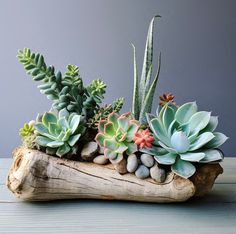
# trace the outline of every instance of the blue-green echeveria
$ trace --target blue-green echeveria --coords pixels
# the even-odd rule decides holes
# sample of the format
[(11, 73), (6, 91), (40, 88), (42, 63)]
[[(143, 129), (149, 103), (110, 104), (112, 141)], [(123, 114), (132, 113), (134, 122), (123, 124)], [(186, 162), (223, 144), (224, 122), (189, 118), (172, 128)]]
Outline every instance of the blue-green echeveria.
[(218, 117), (212, 116), (210, 112), (202, 111), (198, 111), (198, 108), (195, 102), (189, 102), (179, 107), (172, 103), (168, 103), (159, 110), (156, 116), (147, 113), (147, 118), (149, 121), (149, 125), (155, 138), (155, 143), (156, 145), (151, 148), (144, 149), (141, 151), (154, 155), (155, 160), (160, 164), (170, 165), (173, 172), (185, 178), (192, 176), (195, 173), (196, 169), (192, 163), (207, 163), (219, 161), (223, 159), (222, 151), (216, 149), (228, 139), (224, 134), (215, 131), (218, 124)]
[(76, 144), (85, 130), (84, 124), (81, 124), (81, 116), (74, 113), (70, 114), (65, 108), (59, 111), (58, 115), (52, 114), (54, 113), (48, 112), (44, 113), (37, 121), (35, 125), (36, 133), (37, 133), (36, 142), (39, 145), (46, 148), (46, 153), (59, 156), (60, 157), (70, 153), (72, 154), (76, 153), (77, 149), (77, 144)]

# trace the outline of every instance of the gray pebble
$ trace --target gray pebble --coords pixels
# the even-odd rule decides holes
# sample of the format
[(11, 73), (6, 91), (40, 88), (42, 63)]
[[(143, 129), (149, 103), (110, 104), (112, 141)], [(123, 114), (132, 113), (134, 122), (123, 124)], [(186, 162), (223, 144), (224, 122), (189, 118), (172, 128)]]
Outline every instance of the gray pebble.
[(98, 145), (97, 143), (92, 141), (93, 142), (87, 142), (89, 143), (85, 144), (81, 152), (81, 156), (83, 160), (88, 161), (92, 161), (95, 157), (98, 150)]
[(135, 172), (136, 168), (137, 170), (138, 164), (138, 160), (136, 155), (134, 154), (132, 154), (128, 156), (127, 163), (127, 171), (131, 173)]
[(143, 164), (147, 167), (152, 167), (154, 164), (154, 160), (153, 156), (152, 156), (148, 154), (142, 154), (141, 156), (141, 160), (142, 164)]
[(149, 177), (150, 173), (148, 168), (146, 166), (142, 165), (140, 165), (136, 171), (135, 173), (136, 177), (141, 178), (139, 179), (144, 179), (148, 177)]
[(98, 155), (100, 156), (96, 156), (93, 160), (94, 163), (101, 165), (107, 164), (109, 161), (110, 160), (103, 155)]
[(166, 177), (166, 173), (164, 169), (163, 168), (159, 168), (157, 164), (155, 164), (150, 170), (150, 174), (153, 179), (157, 182), (159, 183), (163, 183), (165, 181)]

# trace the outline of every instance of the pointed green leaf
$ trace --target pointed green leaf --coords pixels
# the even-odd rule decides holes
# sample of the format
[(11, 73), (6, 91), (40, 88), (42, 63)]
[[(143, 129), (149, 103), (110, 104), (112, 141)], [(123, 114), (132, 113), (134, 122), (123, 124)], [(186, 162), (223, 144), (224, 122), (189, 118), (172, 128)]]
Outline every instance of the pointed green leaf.
[(175, 164), (171, 166), (172, 171), (176, 174), (184, 178), (188, 178), (192, 176), (195, 173), (196, 169), (194, 165), (189, 162), (185, 161), (182, 160), (178, 158), (175, 163)]
[(108, 135), (113, 137), (115, 134), (114, 124), (111, 122), (109, 122), (105, 124), (104, 129), (104, 133)]
[(106, 136), (104, 134), (100, 133), (98, 133), (95, 138), (95, 139), (100, 146), (103, 147), (104, 147), (104, 142), (106, 138)]
[(56, 155), (60, 157), (61, 157), (68, 153), (70, 150), (71, 149), (69, 145), (67, 144), (63, 144), (65, 145), (60, 146), (56, 152)]
[(70, 124), (69, 122), (69, 127), (70, 127), (72, 135), (74, 132), (75, 134), (75, 132), (77, 129), (80, 123), (80, 120), (81, 116), (79, 115), (74, 115), (73, 118), (72, 117)]
[(175, 118), (178, 122), (180, 124), (184, 124), (188, 122), (192, 116), (196, 113), (198, 108), (197, 107), (196, 102), (188, 102), (190, 103), (186, 103), (179, 107), (177, 111), (176, 110)]
[(190, 145), (190, 149), (188, 150), (193, 151), (199, 149), (205, 145), (215, 137), (211, 132), (206, 132), (200, 135), (196, 138), (195, 142), (194, 142)]
[(58, 141), (52, 141), (48, 143), (47, 142), (47, 147), (56, 148), (60, 147), (60, 146), (64, 145), (64, 142)]
[(35, 123), (35, 128), (38, 133), (42, 135), (45, 133), (49, 133), (47, 128), (41, 123), (37, 123), (36, 125)]
[(227, 136), (222, 133), (218, 132), (214, 132), (213, 134), (215, 137), (204, 146), (207, 148), (217, 148), (223, 144), (228, 138)]
[(57, 123), (57, 117), (53, 114), (49, 112), (47, 112), (43, 115), (42, 120), (43, 124), (47, 127), (49, 127), (49, 123)]
[(221, 161), (223, 159), (223, 155), (219, 150), (215, 149), (210, 149), (202, 151), (205, 153), (205, 157), (199, 162), (201, 163), (207, 163), (217, 161)]
[(77, 143), (81, 135), (82, 134), (77, 134), (75, 135), (70, 137), (68, 141), (68, 144), (72, 147)]
[(187, 152), (189, 153), (180, 154), (180, 158), (185, 161), (196, 162), (198, 162), (205, 157), (205, 153), (201, 152)]
[(213, 132), (216, 128), (218, 124), (218, 117), (216, 116), (212, 116), (211, 115), (210, 120), (206, 127), (202, 130), (200, 131), (203, 132)]
[(67, 118), (69, 117), (69, 113), (66, 108), (64, 108), (60, 110), (58, 114), (59, 115), (59, 119), (64, 118), (62, 117)]
[(176, 154), (168, 153), (167, 154), (161, 155), (155, 155), (154, 157), (157, 162), (164, 165), (170, 165), (174, 164), (177, 156)]
[(37, 144), (44, 147), (48, 145), (47, 144), (51, 142), (52, 140), (46, 137), (42, 136), (37, 136), (35, 141), (36, 141)]

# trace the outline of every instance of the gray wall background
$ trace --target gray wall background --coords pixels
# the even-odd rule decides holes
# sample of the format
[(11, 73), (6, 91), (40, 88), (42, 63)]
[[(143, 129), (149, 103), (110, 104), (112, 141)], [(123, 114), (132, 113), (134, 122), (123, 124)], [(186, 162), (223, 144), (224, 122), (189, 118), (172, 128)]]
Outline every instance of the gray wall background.
[[(162, 51), (162, 65), (160, 78), (157, 91), (157, 97), (164, 92), (171, 91), (176, 95), (176, 102), (181, 103), (196, 100), (201, 110), (212, 110), (214, 115), (219, 115), (220, 119), (219, 129), (232, 138), (223, 146), (226, 156), (236, 156), (234, 149), (236, 138), (236, 110), (235, 106), (236, 64), (236, 1), (232, 0), (121, 0), (44, 0), (38, 1), (30, 0), (0, 0), (0, 65), (1, 69), (0, 86), (0, 130), (0, 157), (10, 157), (12, 149), (19, 144), (18, 130), (25, 122), (35, 118), (38, 112), (48, 111), (51, 103), (37, 90), (36, 85), (25, 73), (21, 64), (19, 64), (15, 56), (19, 48), (28, 47), (44, 54), (48, 64), (54, 64), (57, 69), (64, 71), (68, 63), (79, 65), (85, 84), (95, 78), (102, 77), (108, 86), (106, 98), (107, 103), (119, 96), (125, 96), (126, 102), (123, 111), (128, 111), (131, 104), (133, 78), (133, 58), (131, 42), (135, 43), (137, 50), (139, 68), (142, 61), (147, 30), (150, 19), (157, 13), (163, 16), (155, 25), (155, 52)], [(156, 100), (154, 106), (158, 105)]]

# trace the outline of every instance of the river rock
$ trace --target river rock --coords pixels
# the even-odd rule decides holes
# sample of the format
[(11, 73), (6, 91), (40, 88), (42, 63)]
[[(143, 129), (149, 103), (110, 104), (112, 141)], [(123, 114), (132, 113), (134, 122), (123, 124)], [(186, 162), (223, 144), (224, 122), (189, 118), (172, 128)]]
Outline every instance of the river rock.
[(157, 182), (159, 183), (163, 183), (165, 181), (166, 177), (166, 171), (162, 168), (158, 167), (158, 166), (156, 163), (150, 170), (150, 174), (153, 179)]
[(104, 147), (99, 146), (98, 153), (102, 155), (103, 153), (104, 155)]
[(92, 141), (87, 143), (86, 143), (83, 148), (81, 152), (81, 156), (83, 160), (88, 161), (93, 161), (94, 157), (95, 159), (96, 154), (98, 151), (98, 144), (96, 142)]
[(140, 165), (136, 171), (135, 173), (136, 177), (141, 178), (139, 179), (144, 179), (148, 177), (149, 177), (150, 173), (148, 168), (146, 166), (142, 165)]
[(123, 158), (119, 163), (115, 164), (114, 163), (114, 168), (121, 174), (126, 174), (127, 172), (127, 170), (126, 165), (127, 167), (127, 162), (125, 158)]
[(148, 154), (142, 154), (141, 156), (141, 160), (142, 164), (143, 164), (147, 167), (152, 167), (154, 164), (154, 160), (153, 156), (152, 156)]
[(132, 154), (128, 156), (127, 163), (127, 171), (131, 173), (135, 172), (138, 166), (138, 160), (136, 155), (134, 154)]
[(107, 164), (109, 161), (109, 159), (103, 155), (99, 155), (97, 156), (93, 159), (94, 164), (95, 163), (101, 165)]

